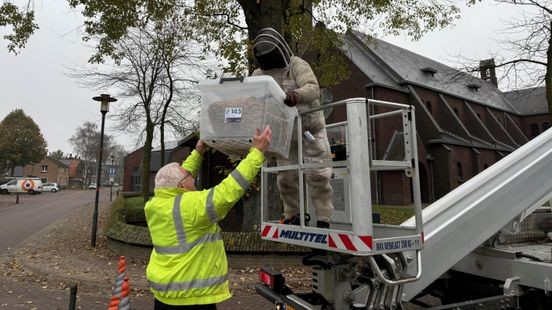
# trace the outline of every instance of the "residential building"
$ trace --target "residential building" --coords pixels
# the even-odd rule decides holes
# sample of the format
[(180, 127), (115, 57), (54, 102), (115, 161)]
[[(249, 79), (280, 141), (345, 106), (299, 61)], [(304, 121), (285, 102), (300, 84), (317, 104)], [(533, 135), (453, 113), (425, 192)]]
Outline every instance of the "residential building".
[(39, 162), (32, 164), (28, 164), (23, 167), (23, 176), (30, 177), (34, 177), (41, 178), (43, 182), (53, 182), (57, 183), (61, 186), (67, 186), (69, 178), (69, 170), (68, 166), (59, 160), (48, 156), (47, 156)]

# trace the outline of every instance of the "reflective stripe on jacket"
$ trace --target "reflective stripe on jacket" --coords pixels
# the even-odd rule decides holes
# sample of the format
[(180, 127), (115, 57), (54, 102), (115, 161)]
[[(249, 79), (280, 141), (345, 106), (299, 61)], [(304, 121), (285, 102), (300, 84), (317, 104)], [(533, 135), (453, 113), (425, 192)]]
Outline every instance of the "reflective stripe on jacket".
[[(168, 305), (193, 305), (218, 303), (231, 297), (228, 286), (227, 273), (227, 260), (221, 235), (221, 230), (217, 222), (225, 217), (232, 207), (243, 195), (257, 174), (264, 160), (264, 155), (253, 147), (247, 157), (241, 161), (237, 168), (218, 185), (210, 189), (190, 192), (177, 188), (163, 188), (155, 189), (155, 195), (145, 206), (146, 218), (154, 247), (146, 271), (149, 286), (156, 299)], [(193, 175), (197, 175), (202, 159), (201, 155), (194, 150), (182, 166)]]

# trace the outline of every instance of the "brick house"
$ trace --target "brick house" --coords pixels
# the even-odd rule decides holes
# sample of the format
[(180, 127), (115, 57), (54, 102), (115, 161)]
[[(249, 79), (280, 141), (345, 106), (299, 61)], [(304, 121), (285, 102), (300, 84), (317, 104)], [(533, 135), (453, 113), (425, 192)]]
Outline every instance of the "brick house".
[(47, 156), (39, 162), (34, 164), (28, 164), (23, 167), (23, 176), (36, 177), (41, 178), (43, 182), (53, 182), (57, 183), (61, 186), (67, 186), (69, 178), (69, 170), (68, 166), (59, 160), (48, 156)]
[[(544, 87), (514, 92), (502, 92), (498, 87), (492, 61), (482, 61), (480, 65), (480, 79), (384, 41), (368, 37), (358, 32), (353, 32), (345, 37), (344, 53), (348, 58), (351, 75), (347, 80), (330, 89), (334, 101), (355, 97), (361, 97), (407, 104), (415, 106), (418, 137), (418, 162), (423, 202), (433, 202), (516, 149), (541, 132), (550, 127)], [(383, 204), (411, 204), (411, 181), (401, 174), (376, 172), (372, 174), (374, 203)], [(393, 156), (393, 139), (403, 133), (389, 129), (399, 124), (391, 122), (380, 122), (375, 124), (372, 134), (376, 140), (374, 152), (378, 158)], [(336, 107), (328, 114), (327, 124), (345, 120), (345, 108)]]
[(83, 165), (81, 165), (81, 160), (76, 158), (70, 158), (72, 157), (65, 159), (60, 160), (68, 167), (69, 178), (68, 185), (68, 186), (73, 187), (82, 187), (83, 185), (83, 178), (82, 180), (83, 172)]
[[(86, 187), (92, 183), (96, 183), (97, 175), (97, 166), (95, 161), (88, 161), (78, 158), (71, 157), (64, 159), (60, 160), (68, 167), (69, 179), (69, 187), (80, 188)], [(109, 169), (114, 167), (107, 162), (102, 165), (102, 176), (101, 180), (109, 180)]]

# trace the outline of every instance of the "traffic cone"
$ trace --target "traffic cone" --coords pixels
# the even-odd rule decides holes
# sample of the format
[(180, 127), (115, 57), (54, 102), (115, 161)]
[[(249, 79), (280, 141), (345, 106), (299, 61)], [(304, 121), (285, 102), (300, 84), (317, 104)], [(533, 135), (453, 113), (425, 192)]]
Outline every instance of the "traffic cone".
[(130, 303), (129, 292), (130, 294), (129, 278), (125, 277), (122, 285), (121, 296), (118, 310), (129, 310), (130, 308)]
[(118, 310), (119, 308), (120, 300), (118, 296), (112, 296), (109, 304), (107, 310)]
[(126, 260), (125, 256), (120, 256), (117, 269), (117, 274), (114, 287), (113, 295), (110, 302), (108, 306), (108, 310), (126, 310), (130, 309), (130, 301), (129, 296), (130, 290), (129, 283), (129, 279), (126, 275)]
[(116, 276), (114, 289), (113, 296), (120, 296), (121, 291), (123, 282), (124, 282), (124, 278), (126, 275), (126, 260), (125, 256), (121, 256), (119, 259), (117, 271), (117, 276)]

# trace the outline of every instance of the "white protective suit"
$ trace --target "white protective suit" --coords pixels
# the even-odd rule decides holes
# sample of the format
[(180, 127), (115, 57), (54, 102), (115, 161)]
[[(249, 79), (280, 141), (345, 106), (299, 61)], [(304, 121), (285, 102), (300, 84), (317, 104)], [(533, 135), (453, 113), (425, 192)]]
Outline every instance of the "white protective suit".
[[(320, 94), (318, 82), (309, 64), (302, 59), (293, 55), (289, 47), (278, 32), (271, 28), (265, 28), (260, 31), (253, 48), (255, 56), (261, 68), (254, 71), (252, 75), (271, 75), (286, 93), (293, 91), (298, 94), (297, 109), (301, 112), (320, 105), (319, 98)], [(302, 115), (302, 122), (303, 130), (310, 132), (315, 139), (311, 142), (303, 135), (303, 158), (305, 163), (314, 163), (331, 162), (331, 153), (325, 126), (325, 120), (322, 110)], [(333, 206), (332, 202), (333, 190), (330, 184), (332, 173), (332, 167), (327, 167), (320, 169), (311, 169), (306, 172), (306, 181), (310, 187), (309, 196), (314, 206), (317, 220), (329, 223), (333, 212)], [(281, 199), (284, 205), (284, 215), (287, 220), (299, 213), (299, 201), (298, 174), (294, 171), (283, 171), (278, 174), (277, 183)], [(298, 160), (297, 153), (297, 138), (296, 129), (294, 132), (288, 160), (278, 159), (278, 165), (296, 164)]]

